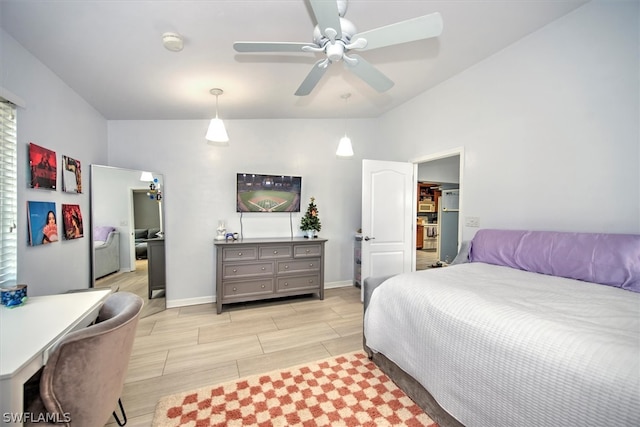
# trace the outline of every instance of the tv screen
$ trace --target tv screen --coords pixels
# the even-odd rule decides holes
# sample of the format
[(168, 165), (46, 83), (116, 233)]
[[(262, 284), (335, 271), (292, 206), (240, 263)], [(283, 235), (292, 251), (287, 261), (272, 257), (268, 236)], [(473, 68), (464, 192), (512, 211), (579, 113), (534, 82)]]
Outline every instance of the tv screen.
[(301, 182), (301, 177), (282, 175), (271, 175), (259, 174), (237, 173), (237, 212), (300, 212)]

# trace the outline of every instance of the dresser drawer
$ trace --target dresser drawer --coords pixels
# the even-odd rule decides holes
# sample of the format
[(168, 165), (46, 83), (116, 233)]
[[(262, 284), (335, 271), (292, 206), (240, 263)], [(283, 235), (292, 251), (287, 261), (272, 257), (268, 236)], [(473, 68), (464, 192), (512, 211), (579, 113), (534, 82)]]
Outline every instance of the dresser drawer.
[(314, 275), (310, 275), (290, 277), (279, 277), (277, 280), (277, 285), (276, 292), (283, 292), (305, 290), (307, 289), (311, 291), (319, 289), (320, 285), (320, 278), (318, 274)]
[(228, 261), (249, 260), (253, 260), (257, 259), (257, 246), (242, 246), (244, 247), (228, 248), (224, 248), (222, 256), (224, 262)]
[(267, 259), (292, 258), (292, 249), (291, 245), (276, 245), (272, 246), (260, 246), (258, 249), (258, 253), (259, 259)]
[(246, 277), (262, 275), (272, 275), (274, 269), (273, 262), (257, 262), (255, 263), (243, 263), (245, 264), (235, 263), (225, 264), (223, 267), (223, 279)]
[(319, 271), (321, 262), (319, 258), (311, 258), (310, 259), (298, 260), (277, 261), (277, 273), (302, 272), (308, 272)]
[(294, 257), (298, 258), (301, 257), (305, 257), (314, 256), (318, 257), (321, 255), (322, 249), (320, 244), (309, 244), (307, 245), (294, 245)]
[(273, 278), (266, 278), (261, 280), (252, 280), (232, 282), (223, 282), (223, 299), (231, 299), (235, 297), (240, 297), (257, 295), (270, 294), (274, 293), (273, 284)]

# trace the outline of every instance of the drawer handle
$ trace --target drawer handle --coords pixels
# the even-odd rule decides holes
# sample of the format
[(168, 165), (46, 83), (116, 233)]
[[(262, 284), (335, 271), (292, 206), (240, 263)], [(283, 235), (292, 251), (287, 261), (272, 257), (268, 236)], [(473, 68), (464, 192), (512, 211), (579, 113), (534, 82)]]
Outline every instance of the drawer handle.
[(309, 279), (309, 283), (313, 283), (313, 279)]
[(274, 249), (273, 254), (278, 254), (278, 252), (279, 251), (275, 250)]
[(235, 273), (237, 272), (237, 269), (234, 268), (232, 271)]
[(243, 254), (244, 253), (240, 252), (239, 251), (238, 256), (242, 256)]
[(267, 270), (266, 269), (264, 266), (260, 269), (263, 271)]
[(310, 249), (306, 249), (305, 253), (306, 251), (306, 253), (310, 253)]
[(289, 266), (287, 265), (285, 265), (285, 269), (289, 269)]
[(265, 287), (264, 283), (263, 285), (262, 283), (261, 288), (264, 289)]
[(284, 283), (285, 287), (288, 286), (288, 282), (286, 282)]
[(234, 292), (238, 290), (237, 289), (235, 286), (233, 289)]
[(311, 263), (310, 262), (309, 267), (313, 267), (314, 265), (315, 264)]

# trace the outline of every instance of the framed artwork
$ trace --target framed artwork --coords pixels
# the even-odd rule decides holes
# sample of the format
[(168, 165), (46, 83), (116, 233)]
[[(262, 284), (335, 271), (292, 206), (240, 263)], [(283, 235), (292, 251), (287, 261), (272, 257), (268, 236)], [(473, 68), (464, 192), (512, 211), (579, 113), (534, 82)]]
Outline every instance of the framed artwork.
[(84, 237), (83, 234), (83, 224), (81, 211), (79, 205), (66, 204), (62, 204), (62, 211), (64, 231), (64, 238), (67, 240), (75, 239)]
[(31, 174), (30, 184), (31, 188), (46, 189), (56, 189), (56, 178), (57, 164), (55, 151), (47, 149), (32, 143), (29, 143), (29, 162)]
[(78, 194), (82, 193), (82, 182), (81, 165), (80, 161), (64, 155), (62, 157), (62, 191), (65, 192), (78, 193)]
[(58, 242), (58, 230), (56, 214), (56, 206), (55, 202), (50, 202), (28, 201), (27, 212), (28, 218), (28, 241), (29, 245), (34, 246)]

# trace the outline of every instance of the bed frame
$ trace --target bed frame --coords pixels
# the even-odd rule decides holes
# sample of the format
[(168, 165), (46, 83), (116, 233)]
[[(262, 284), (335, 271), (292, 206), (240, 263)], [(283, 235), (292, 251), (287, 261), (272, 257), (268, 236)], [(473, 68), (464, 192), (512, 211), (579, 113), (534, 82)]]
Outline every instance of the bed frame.
[(399, 387), (440, 427), (465, 427), (461, 423), (452, 416), (441, 407), (432, 396), (421, 384), (391, 361), (382, 353), (373, 353), (364, 342), (364, 349), (370, 359)]
[[(390, 360), (384, 354), (373, 352), (366, 344), (366, 339), (363, 332), (363, 347), (368, 357), (422, 409), (441, 427), (465, 427), (459, 421), (452, 416), (440, 406), (429, 392), (421, 384)], [(372, 277), (365, 279), (363, 284), (364, 294), (364, 312), (367, 309), (373, 290), (391, 276), (384, 276), (382, 277)], [(463, 251), (467, 250), (466, 244)]]

